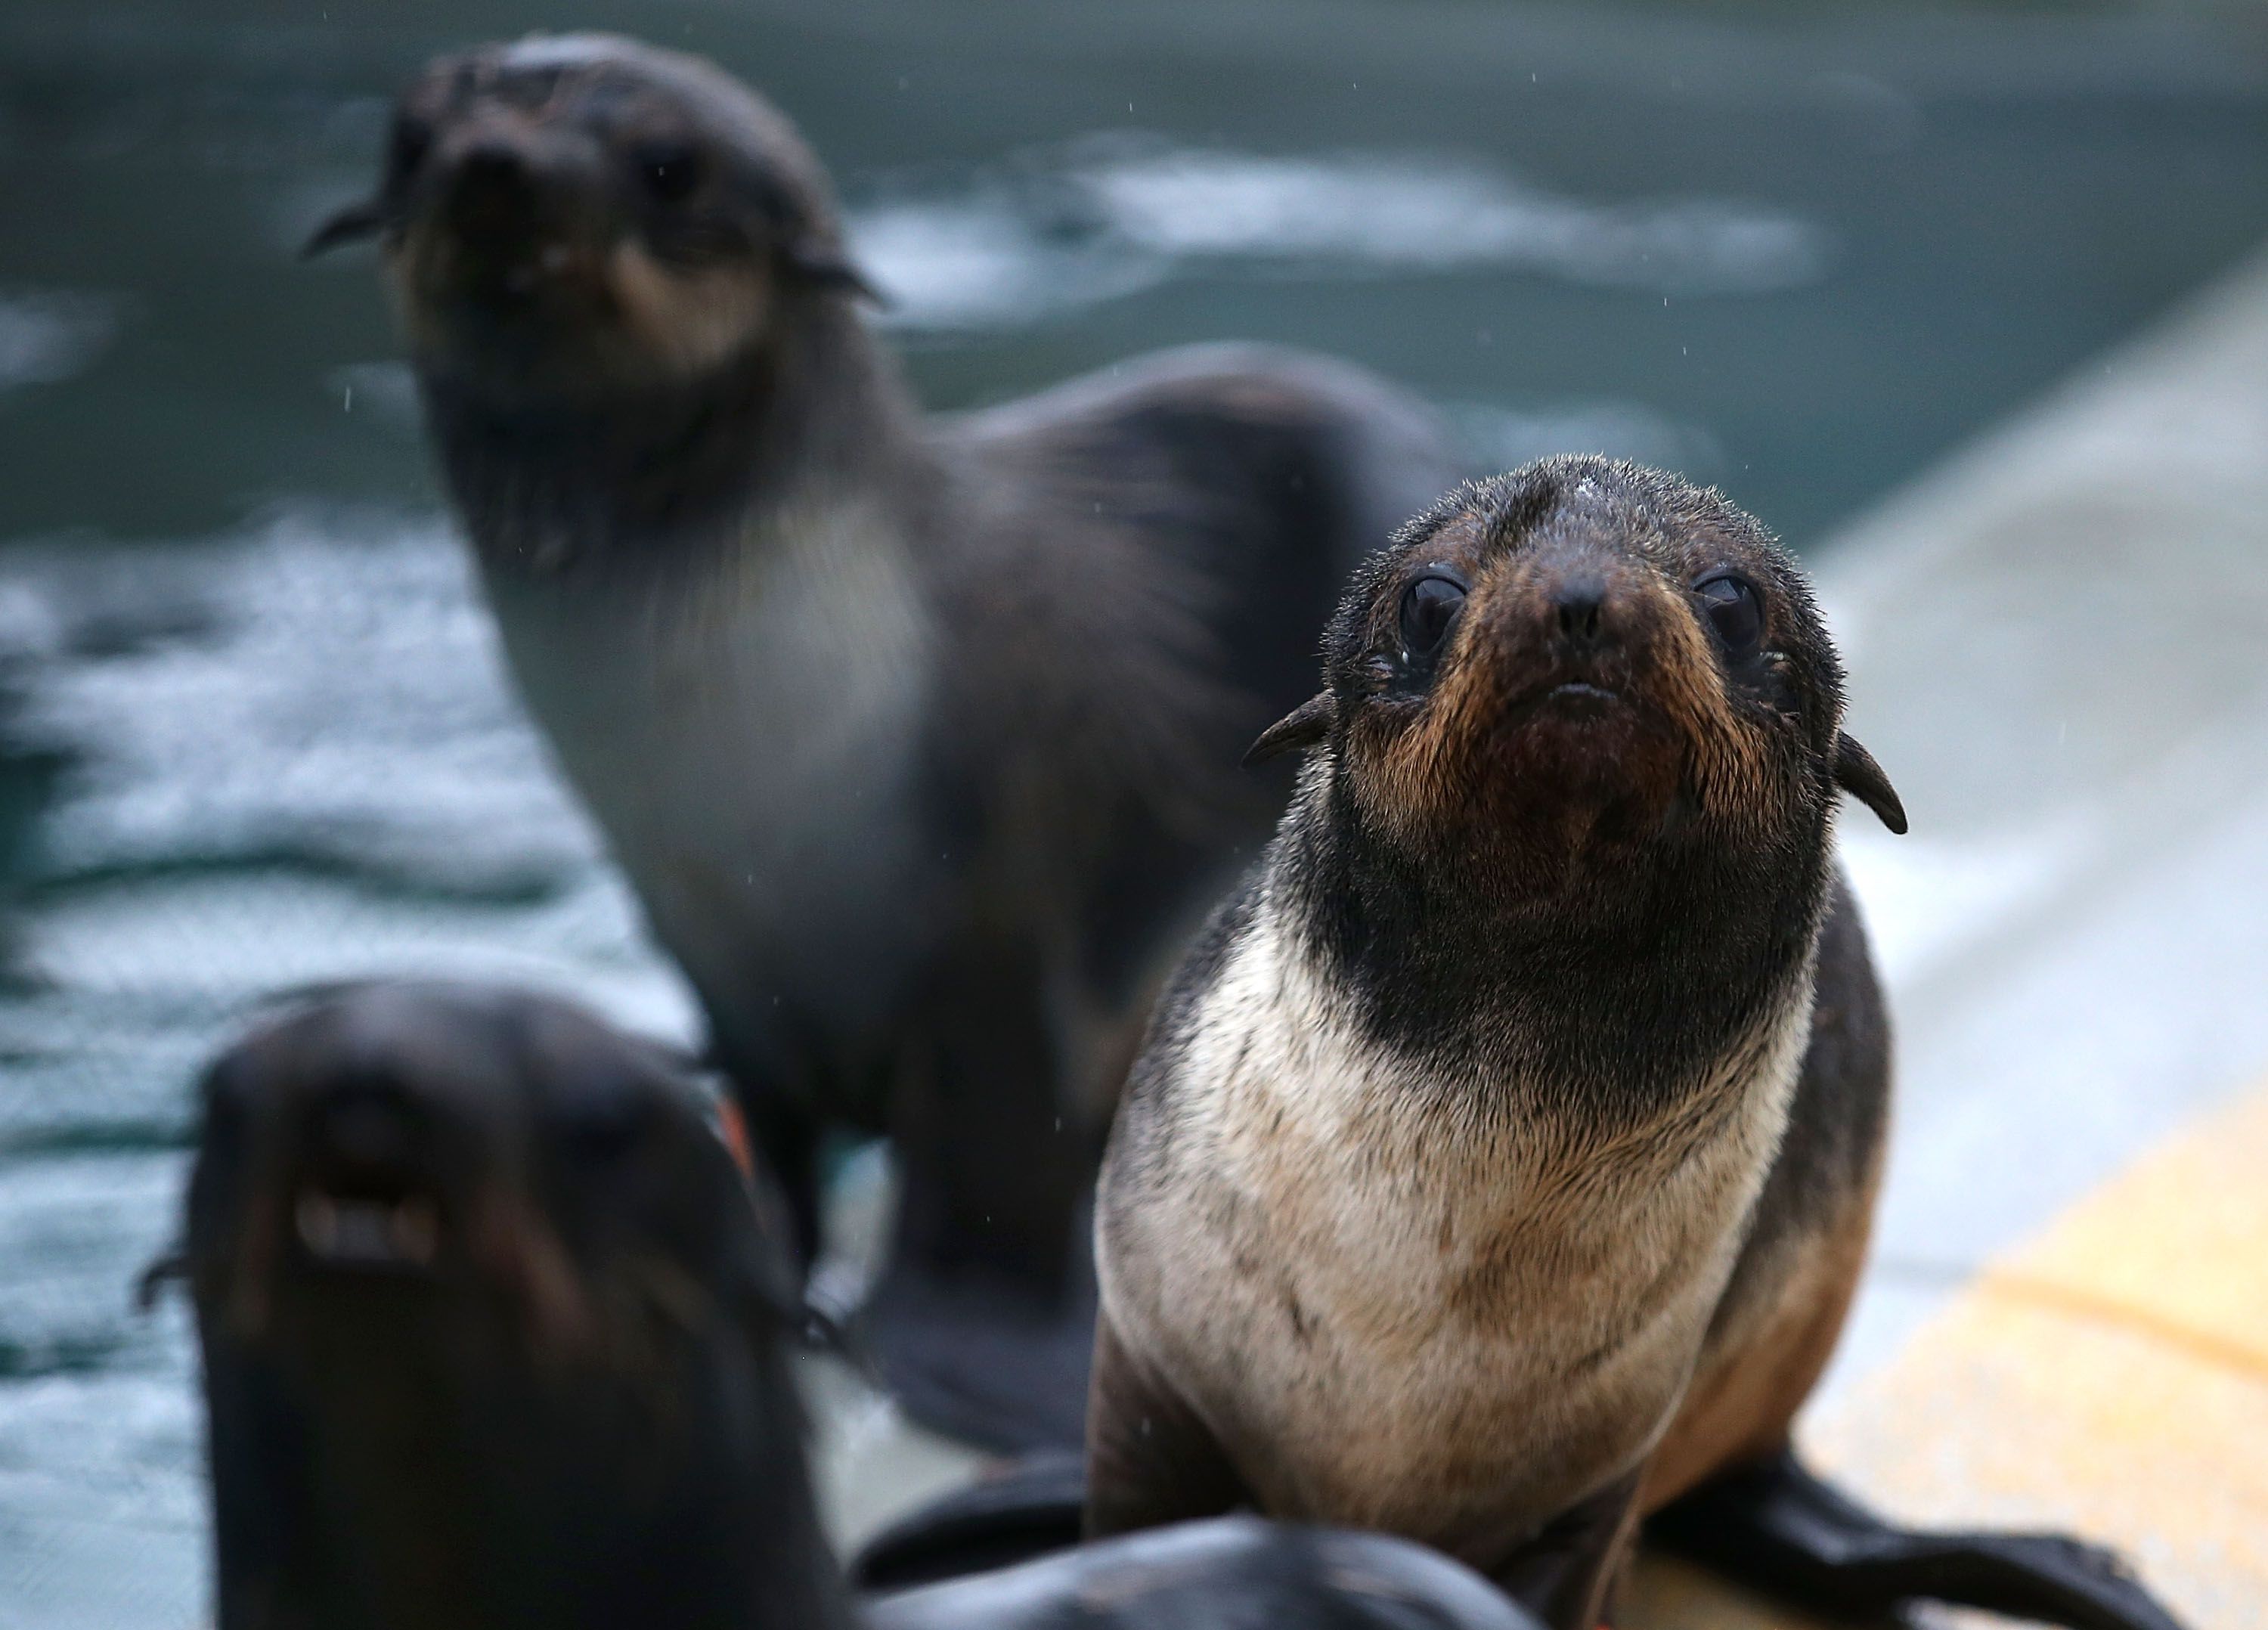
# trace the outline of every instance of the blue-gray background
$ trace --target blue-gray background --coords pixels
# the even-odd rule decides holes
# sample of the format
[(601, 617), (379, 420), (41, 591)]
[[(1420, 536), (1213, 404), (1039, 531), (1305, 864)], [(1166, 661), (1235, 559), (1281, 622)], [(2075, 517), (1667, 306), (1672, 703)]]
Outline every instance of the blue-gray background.
[(689, 1024), (681, 997), (509, 703), (439, 512), (368, 262), (295, 265), (295, 240), (368, 175), (391, 87), (434, 49), (538, 26), (614, 25), (716, 55), (777, 97), (834, 167), (919, 391), (940, 408), (996, 400), (1150, 346), (1218, 336), (1267, 337), (1340, 350), (1414, 385), (1452, 410), (1492, 460), (1604, 447), (1719, 482), (1801, 547), (2231, 261), (2268, 229), (2268, 27), (2241, 6), (1494, 5), (1477, 0), (1142, 0), (1138, 3), (499, 4), (10, 4), (0, 26), (0, 1626), (186, 1626), (201, 1611), (202, 1543), (189, 1351), (178, 1309), (136, 1318), (126, 1285), (170, 1231), (194, 1063), (264, 989), (359, 970), (466, 970), (552, 980), (658, 1026)]

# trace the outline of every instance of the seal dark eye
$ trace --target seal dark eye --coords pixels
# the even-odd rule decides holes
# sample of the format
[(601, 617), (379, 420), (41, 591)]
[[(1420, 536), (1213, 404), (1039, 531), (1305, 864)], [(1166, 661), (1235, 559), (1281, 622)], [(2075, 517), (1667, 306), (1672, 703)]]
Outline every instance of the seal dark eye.
[(654, 1103), (629, 1081), (607, 1072), (594, 1072), (587, 1076), (563, 1081), (557, 1088), (550, 1111), (567, 1147), (585, 1163), (604, 1165), (619, 1161), (635, 1147), (654, 1121)]
[(1695, 591), (1718, 637), (1731, 654), (1744, 655), (1755, 651), (1762, 639), (1764, 619), (1760, 597), (1754, 586), (1742, 578), (1729, 574), (1712, 578), (1696, 586)]
[(1414, 659), (1431, 657), (1443, 645), (1466, 600), (1468, 593), (1462, 585), (1447, 576), (1430, 575), (1417, 579), (1404, 592), (1400, 612), (1400, 634), (1406, 656)]
[(431, 129), (423, 121), (405, 116), (396, 119), (390, 137), (388, 164), (395, 179), (407, 179), (423, 160), (431, 145)]
[(703, 169), (699, 155), (688, 146), (674, 144), (647, 147), (640, 152), (637, 161), (640, 174), (648, 193), (663, 203), (678, 203), (689, 196), (701, 182)]

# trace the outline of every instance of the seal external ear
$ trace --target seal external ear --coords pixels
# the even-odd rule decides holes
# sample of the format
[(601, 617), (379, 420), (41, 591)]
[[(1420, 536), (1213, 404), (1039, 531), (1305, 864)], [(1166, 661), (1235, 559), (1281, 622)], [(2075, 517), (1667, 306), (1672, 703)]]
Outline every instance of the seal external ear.
[(1248, 769), (1291, 750), (1313, 747), (1323, 738), (1336, 717), (1336, 701), (1331, 692), (1326, 691), (1314, 697), (1263, 732), (1242, 756), (1241, 764)]
[(381, 201), (373, 199), (350, 204), (332, 215), (320, 225), (300, 248), (299, 259), (311, 259), (337, 247), (377, 235), (387, 225), (387, 213)]
[(1908, 830), (1908, 821), (1901, 801), (1886, 774), (1866, 748), (1848, 734), (1839, 733), (1834, 770), (1835, 782), (1870, 808), (1893, 834), (1904, 835)]
[(784, 255), (787, 263), (798, 276), (816, 286), (843, 291), (880, 308), (887, 308), (891, 302), (862, 272), (840, 246), (808, 236), (789, 242)]

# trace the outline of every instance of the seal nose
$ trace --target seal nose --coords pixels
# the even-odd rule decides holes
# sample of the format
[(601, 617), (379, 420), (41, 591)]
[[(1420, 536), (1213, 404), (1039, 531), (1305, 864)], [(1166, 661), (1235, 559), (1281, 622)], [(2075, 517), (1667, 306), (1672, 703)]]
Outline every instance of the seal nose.
[(471, 146), (460, 154), (456, 166), (456, 183), (460, 192), (472, 193), (482, 191), (508, 192), (525, 186), (531, 170), (524, 156), (510, 144), (491, 137)]
[(1608, 592), (1603, 578), (1594, 572), (1577, 572), (1562, 579), (1550, 589), (1549, 596), (1556, 631), (1562, 642), (1574, 651), (1586, 653), (1602, 649), (1615, 642), (1608, 608)]
[(313, 1116), (308, 1140), (309, 1154), (323, 1164), (365, 1176), (408, 1178), (418, 1147), (417, 1126), (410, 1107), (398, 1090), (355, 1086), (335, 1090)]
[(525, 238), (539, 223), (546, 191), (536, 161), (520, 144), (503, 136), (492, 134), (476, 138), (459, 150), (450, 162), (446, 209), (452, 228), (466, 240), (498, 247)]

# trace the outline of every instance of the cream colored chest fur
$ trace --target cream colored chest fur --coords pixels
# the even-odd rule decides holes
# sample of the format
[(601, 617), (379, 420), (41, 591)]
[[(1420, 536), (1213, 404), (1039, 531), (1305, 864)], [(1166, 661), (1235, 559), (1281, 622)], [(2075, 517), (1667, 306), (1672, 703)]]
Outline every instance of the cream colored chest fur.
[[(1639, 1464), (1677, 1406), (1777, 1140), (1808, 1032), (1808, 999), (1698, 1099), (1714, 1107), (1572, 1155), (1554, 1125), (1519, 1111), (1519, 1082), (1474, 1083), (1469, 1094), (1429, 1088), (1342, 1023), (1303, 964), (1262, 921), (1234, 953), (1209, 999), (1171, 1093), (1172, 1132), (1158, 1168), (1107, 1176), (1100, 1248), (1106, 1308), (1121, 1339), (1195, 1405), (1270, 1513), (1392, 1529), (1475, 1558), (1504, 1534), (1537, 1523)], [(1486, 1097), (1508, 1109), (1487, 1118), (1468, 1108)]]
[[(824, 948), (880, 915), (895, 922), (916, 908), (914, 876), (928, 856), (910, 787), (930, 697), (930, 625), (896, 523), (868, 505), (851, 500), (783, 517), (725, 561), (673, 580), (664, 570), (615, 590), (491, 582), (491, 594), (520, 688), (570, 776), (599, 817), (664, 941), (715, 999), (770, 1001), (809, 973), (808, 1000), (824, 1007), (885, 990), (893, 970), (871, 963), (850, 972), (832, 963)], [(865, 933), (867, 944), (903, 944), (907, 934)]]

